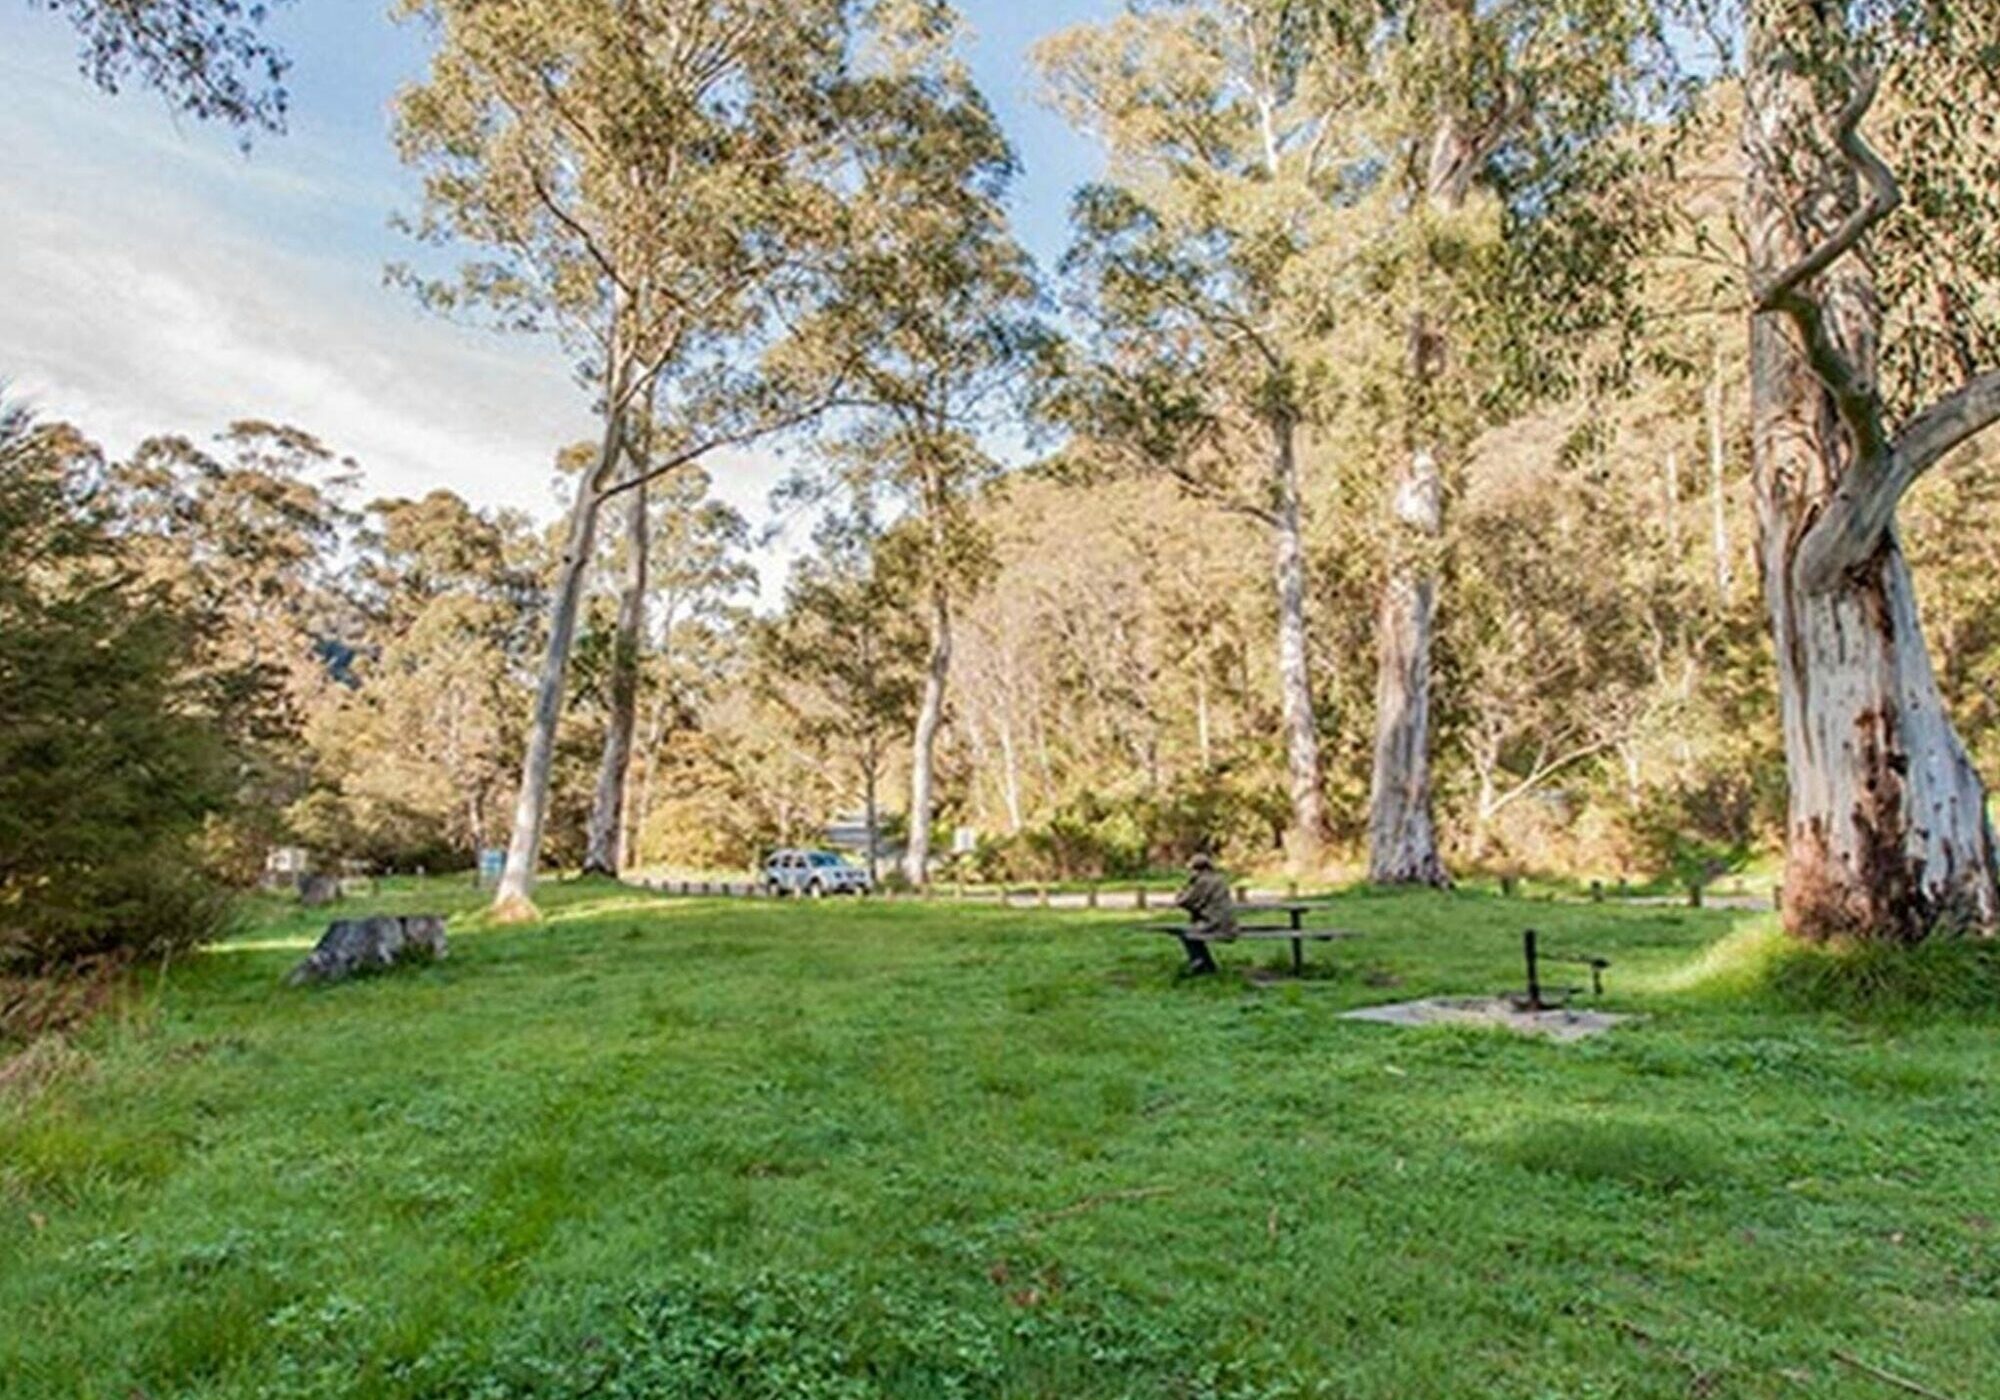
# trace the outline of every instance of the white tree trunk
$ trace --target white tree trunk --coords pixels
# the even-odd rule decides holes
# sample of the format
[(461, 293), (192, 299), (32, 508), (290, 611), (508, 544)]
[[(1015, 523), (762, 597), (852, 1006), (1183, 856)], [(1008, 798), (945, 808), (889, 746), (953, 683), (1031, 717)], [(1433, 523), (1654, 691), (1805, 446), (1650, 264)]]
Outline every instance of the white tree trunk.
[(1429, 553), (1442, 530), (1442, 485), (1435, 451), (1420, 448), (1412, 454), (1394, 502), (1395, 525), (1410, 542), (1387, 572), (1378, 621), (1377, 727), (1370, 804), (1370, 878), (1377, 883), (1447, 885), (1451, 883), (1438, 851), (1432, 812), (1430, 765), (1431, 730), (1430, 687), (1436, 584)]
[(605, 740), (588, 832), (585, 872), (616, 876), (624, 867), (624, 806), (635, 733), (640, 662), (644, 635), (649, 540), (644, 483), (627, 491), (627, 576), (621, 595), (614, 642)]
[(567, 666), (581, 607), (601, 491), (620, 450), (621, 426), (615, 415), (607, 421), (595, 468), (579, 483), (576, 501), (572, 506), (563, 556), (552, 602), (548, 642), (536, 693), (505, 867), (494, 898), (493, 911), (501, 919), (536, 918), (532, 897), (546, 816), (558, 727), (563, 703)]
[(911, 798), (908, 819), (908, 838), (904, 866), (905, 874), (912, 884), (921, 887), (928, 883), (931, 826), (934, 803), (933, 779), (936, 738), (941, 724), (952, 651), (949, 596), (941, 583), (933, 586), (932, 595), (930, 650), (914, 736), (911, 777)]
[(1318, 734), (1309, 663), (1304, 549), (1302, 538), (1300, 492), (1292, 423), (1283, 419), (1275, 424), (1273, 541), (1278, 627), (1277, 663), (1286, 738), (1292, 824), (1287, 841), (1289, 863), (1295, 871), (1310, 871), (1322, 858), (1326, 824)]
[[(2000, 908), (1984, 789), (1946, 713), (1919, 623), (1912, 581), (1891, 517), (1850, 551), (1836, 570), (1807, 566), (1825, 535), (1813, 528), (1839, 512), (1843, 489), (1880, 465), (1843, 420), (1829, 386), (1806, 362), (1788, 319), (1770, 312), (1754, 319), (1751, 335), (1752, 427), (1761, 570), (1779, 669), (1779, 698), (1789, 786), (1784, 915), (1787, 930), (1806, 939), (1857, 938), (1916, 942), (1941, 927), (1991, 927)], [(1762, 25), (1754, 25), (1745, 107), (1746, 215), (1754, 285), (1766, 285), (1858, 203), (1855, 173), (1817, 141), (1811, 91)], [(1865, 262), (1850, 256), (1819, 275), (1809, 287), (1841, 355), (1863, 384), (1874, 383), (1881, 312)]]
[(1199, 761), (1204, 780), (1212, 773), (1214, 768), (1206, 661), (1205, 657), (1197, 659), (1196, 682), (1196, 733)]
[(1003, 766), (1003, 798), (1008, 818), (1010, 835), (1018, 835), (1023, 830), (1024, 823), (1018, 761), (1011, 714), (1012, 702), (1010, 697), (1003, 697), (1003, 708), (998, 721), (998, 737), (1001, 749)]
[(880, 742), (870, 720), (871, 727), (864, 740), (861, 756), (864, 778), (864, 817), (867, 867), (871, 891), (875, 890), (879, 877), (880, 816), (879, 785), (881, 763)]
[(1726, 468), (1727, 464), (1723, 377), (1719, 351), (1712, 366), (1705, 407), (1707, 420), (1710, 481), (1711, 537), (1715, 583), (1719, 602), (1726, 604), (1733, 587), (1733, 562), (1731, 558), (1726, 496)]

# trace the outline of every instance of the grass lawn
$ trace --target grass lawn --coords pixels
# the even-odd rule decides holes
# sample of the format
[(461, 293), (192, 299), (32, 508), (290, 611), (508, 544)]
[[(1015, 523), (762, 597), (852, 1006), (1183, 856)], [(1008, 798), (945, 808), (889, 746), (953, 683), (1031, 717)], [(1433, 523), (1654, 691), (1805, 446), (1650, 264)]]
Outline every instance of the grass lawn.
[[(2000, 1015), (1858, 1020), (1788, 1008), (1745, 973), (1769, 916), (1531, 903), (1474, 895), (1343, 896), (1334, 917), (1368, 938), (1309, 950), (1315, 976), (1261, 984), (1240, 971), (1289, 956), (1281, 944), (1224, 950), (1225, 978), (1178, 983), (1174, 944), (1119, 931), (1133, 916), (904, 904), (666, 902), (592, 883), (544, 890), (550, 921), (530, 929), (486, 929), (462, 886), (387, 892), (384, 907), (455, 909), (450, 962), (329, 990), (280, 987), (318, 921), (271, 904), (232, 942), (186, 964), (0, 1096), (0, 1387), (5, 1396), (768, 1396), (1893, 1397), (1869, 1365), (1962, 1400), (2000, 1395)], [(1432, 992), (1497, 990), (1516, 977), (1519, 928), (1532, 918), (1548, 942), (1612, 956), (1611, 1003), (1649, 1019), (1582, 1046), (1341, 1022), (1341, 1008)]]

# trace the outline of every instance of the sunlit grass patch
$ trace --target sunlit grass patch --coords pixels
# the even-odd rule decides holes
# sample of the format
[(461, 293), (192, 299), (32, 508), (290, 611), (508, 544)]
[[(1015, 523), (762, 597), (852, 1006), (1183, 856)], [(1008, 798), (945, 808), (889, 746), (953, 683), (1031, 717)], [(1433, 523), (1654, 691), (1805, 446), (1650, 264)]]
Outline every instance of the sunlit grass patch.
[(1938, 936), (1911, 948), (1876, 942), (1819, 947), (1792, 944), (1769, 960), (1765, 979), (1771, 995), (1782, 1004), (1800, 1009), (1887, 1020), (1907, 1020), (1932, 1015), (2000, 1016), (2000, 940)]
[[(368, 1397), (748, 1396), (1130, 1400), (1175, 1396), (1430, 1400), (1547, 1395), (1683, 1400), (1689, 1376), (1602, 1327), (1602, 1299), (1729, 1366), (1723, 1393), (1778, 1397), (1834, 1345), (1892, 1352), (1947, 1393), (1971, 1396), (2000, 1365), (1991, 1301), (1991, 1021), (1942, 1013), (1884, 1027), (1793, 1008), (1763, 985), (1768, 918), (1431, 892), (1340, 897), (1323, 918), (1362, 937), (1310, 951), (1315, 978), (1270, 977), (1261, 950), (1225, 948), (1223, 976), (1183, 983), (1173, 943), (1130, 931), (1143, 917), (901, 902), (828, 904), (656, 899), (597, 880), (545, 883), (543, 924), (489, 928), (470, 882), (434, 880), (319, 912), (264, 900), (228, 955), (179, 963), (79, 1040), (88, 1068), (0, 1106), (0, 1389), (25, 1396)], [(1605, 1004), (1645, 1018), (1587, 1045), (1352, 1025), (1340, 1011), (1409, 996), (1498, 993), (1519, 984), (1525, 924), (1559, 949), (1611, 957)], [(280, 981), (326, 919), (375, 910), (453, 914), (450, 960), (308, 993)], [(1825, 1395), (1853, 1378), (1811, 1372)]]

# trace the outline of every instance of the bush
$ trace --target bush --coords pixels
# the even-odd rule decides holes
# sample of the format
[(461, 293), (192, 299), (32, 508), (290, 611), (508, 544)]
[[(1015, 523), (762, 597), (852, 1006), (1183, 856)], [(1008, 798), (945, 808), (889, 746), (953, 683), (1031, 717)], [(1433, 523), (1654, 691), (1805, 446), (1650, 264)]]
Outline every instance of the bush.
[(227, 906), (200, 870), (195, 847), (205, 824), (225, 803), (230, 776), (222, 741), (179, 673), (193, 627), (155, 592), (135, 580), (91, 499), (93, 454), (60, 431), (32, 429), (22, 416), (0, 410), (0, 972), (45, 970), (109, 956), (152, 955), (199, 941), (217, 930)]
[(1107, 798), (1088, 792), (1077, 795), (1042, 823), (1009, 837), (982, 842), (973, 860), (981, 878), (1031, 880), (1128, 879), (1183, 865), (1195, 852), (1211, 852), (1228, 864), (1251, 864), (1271, 851), (1290, 813), (1282, 794), (1238, 791), (1212, 784), (1158, 796)]
[(1938, 1014), (2000, 1014), (2000, 944), (1984, 939), (1935, 937), (1915, 946), (1876, 941), (1824, 947), (1790, 944), (1767, 965), (1766, 986), (1771, 995), (1789, 1008), (1836, 1013), (1864, 1019), (1900, 1020), (1918, 1019)]

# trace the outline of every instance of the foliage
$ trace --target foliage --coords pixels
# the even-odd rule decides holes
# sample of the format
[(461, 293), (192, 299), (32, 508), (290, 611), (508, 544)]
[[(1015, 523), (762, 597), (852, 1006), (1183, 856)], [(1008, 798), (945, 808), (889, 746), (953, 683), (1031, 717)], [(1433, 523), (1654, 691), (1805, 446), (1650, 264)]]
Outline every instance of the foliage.
[(348, 684), (335, 689), (315, 711), (308, 732), (315, 759), (315, 786), (288, 813), (292, 827), (308, 846), (392, 867), (463, 865), (474, 851), (495, 842), (521, 745), (519, 679), (531, 663), (541, 602), (538, 553), (519, 519), (475, 512), (454, 495), (439, 490), (422, 499), (374, 502), (359, 541), (358, 571), (363, 581)]
[(288, 104), (283, 82), (290, 65), (284, 53), (264, 37), (263, 28), (273, 6), (286, 0), (30, 0), (31, 6), (61, 14), (74, 26), (82, 43), (80, 62), (84, 75), (108, 92), (115, 92), (130, 78), (157, 90), (178, 109), (198, 119), (213, 119), (244, 129), (282, 130)]
[(108, 956), (153, 956), (188, 947), (218, 932), (224, 905), (197, 863), (196, 842), (207, 819), (224, 809), (230, 796), (226, 754), (199, 687), (181, 667), (202, 626), (164, 588), (145, 581), (131, 551), (110, 530), (102, 491), (103, 465), (93, 449), (62, 428), (33, 428), (23, 415), (0, 404), (0, 972), (39, 971)]

